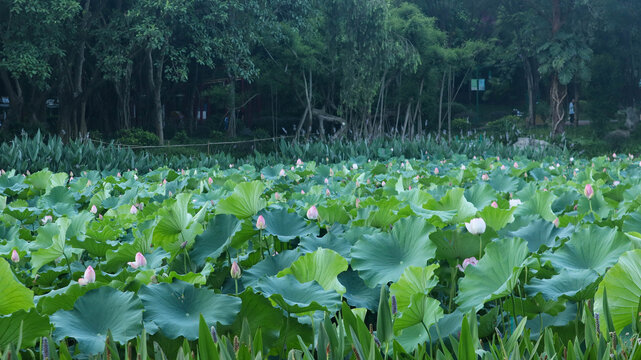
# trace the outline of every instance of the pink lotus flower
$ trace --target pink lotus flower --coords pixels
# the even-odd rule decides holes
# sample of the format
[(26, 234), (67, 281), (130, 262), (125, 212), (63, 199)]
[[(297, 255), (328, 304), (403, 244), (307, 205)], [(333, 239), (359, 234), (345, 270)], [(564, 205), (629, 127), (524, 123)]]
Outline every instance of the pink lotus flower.
[(133, 262), (128, 262), (128, 266), (129, 264), (132, 268), (137, 269), (138, 267), (142, 267), (146, 266), (147, 262), (146, 258), (144, 256), (141, 252), (137, 252), (135, 256), (135, 261)]
[(307, 218), (311, 220), (316, 220), (318, 217), (319, 216), (317, 208), (313, 205), (308, 209), (308, 210), (306, 214)]
[(360, 207), (360, 201), (362, 201), (358, 198), (356, 198), (355, 203), (355, 207), (358, 208)]
[(93, 204), (90, 210), (91, 213), (96, 214), (97, 212), (97, 207), (94, 205)]
[(456, 266), (461, 272), (465, 272), (464, 271), (468, 265), (476, 266), (478, 264), (478, 260), (474, 257), (470, 257), (463, 260), (462, 264)]
[(475, 218), (469, 221), (469, 224), (467, 221), (465, 224), (467, 230), (472, 234), (477, 235), (482, 234), (484, 233), (486, 229), (486, 225), (485, 221), (481, 218)]
[(279, 173), (279, 177), (280, 176), (282, 177), (286, 175), (286, 173), (284, 169), (281, 169)]
[(613, 182), (613, 186), (615, 186), (615, 187), (619, 185), (620, 183), (620, 181), (616, 180)]
[(357, 170), (358, 168), (358, 166), (355, 162), (353, 165), (352, 163), (352, 168), (353, 170)]
[(275, 200), (279, 200), (281, 199), (281, 195), (277, 192), (275, 192), (274, 195)]
[(522, 201), (519, 199), (511, 199), (510, 198), (509, 203), (510, 208), (517, 206), (522, 204)]
[(460, 168), (462, 169), (460, 170), (466, 170), (466, 168), (464, 164), (462, 164)]
[(260, 174), (261, 180), (265, 180), (265, 175), (262, 173)]
[(233, 279), (239, 279), (241, 276), (241, 270), (237, 262), (235, 260), (232, 264), (230, 271), (230, 274)]
[(257, 220), (256, 223), (256, 228), (260, 230), (264, 230), (266, 227), (266, 225), (264, 217), (261, 215), (260, 215)]
[(506, 170), (506, 166), (505, 165), (501, 165), (501, 170)]
[(95, 281), (95, 272), (92, 266), (88, 266), (84, 273), (84, 276), (78, 279), (78, 283), (82, 286), (84, 286), (90, 283), (94, 283)]
[(301, 190), (301, 194), (304, 195), (305, 193), (305, 191), (303, 190)]
[(584, 195), (589, 199), (591, 199), (594, 194), (594, 191), (591, 184), (587, 184), (584, 189)]
[(334, 171), (331, 167), (330, 169), (330, 173), (329, 171), (330, 178), (332, 176), (334, 176)]
[(324, 181), (325, 184), (328, 184), (329, 182), (328, 178), (325, 178)]
[(42, 220), (43, 225), (47, 223), (48, 222), (52, 222), (53, 220), (52, 216), (50, 215), (46, 215)]
[(210, 186), (213, 182), (213, 180), (210, 176), (208, 179), (208, 183)]
[(303, 163), (301, 159), (299, 157), (296, 162), (296, 165), (299, 166), (303, 165)]
[(103, 218), (102, 214), (98, 214), (99, 221), (100, 220), (104, 219)]
[(439, 170), (437, 166), (434, 170), (434, 174), (437, 175), (439, 174)]
[(136, 213), (137, 215), (138, 210), (135, 205), (132, 205), (130, 209), (130, 213), (135, 215)]
[(495, 201), (494, 200), (491, 204), (492, 207), (494, 208), (498, 208), (498, 203)]
[(386, 182), (384, 181), (382, 181), (381, 186), (384, 187), (386, 186)]
[(330, 196), (331, 194), (330, 190), (328, 189), (326, 189), (326, 196)]
[(18, 252), (14, 249), (12, 252), (11, 257), (12, 262), (17, 263), (21, 260), (20, 259)]
[(487, 174), (483, 174), (482, 176), (482, 180), (484, 181), (488, 181), (489, 179), (489, 175)]
[(559, 223), (560, 223), (558, 216), (553, 222), (554, 226), (558, 228), (559, 227)]
[(513, 166), (515, 167), (513, 168), (518, 168), (518, 163), (516, 162), (514, 162)]
[(615, 153), (613, 153), (612, 156), (613, 158), (617, 158), (617, 154)]

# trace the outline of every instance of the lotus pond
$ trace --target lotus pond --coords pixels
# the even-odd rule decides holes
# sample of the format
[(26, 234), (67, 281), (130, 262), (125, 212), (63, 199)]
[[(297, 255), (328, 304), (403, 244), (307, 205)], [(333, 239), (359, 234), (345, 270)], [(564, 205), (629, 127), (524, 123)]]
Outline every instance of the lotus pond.
[(108, 332), (115, 343), (125, 344), (145, 332), (153, 340), (168, 346), (198, 339), (200, 317), (219, 334), (241, 334), (245, 328), (262, 333), (265, 354), (275, 355), (318, 338), (319, 325), (346, 305), (386, 343), (391, 335), (381, 336), (376, 315), (382, 303), (390, 307), (394, 343), (409, 352), (440, 337), (459, 336), (463, 316), (477, 314), (479, 339), (511, 332), (522, 320), (534, 339), (546, 328), (553, 328), (565, 339), (574, 339), (586, 313), (596, 317), (596, 331), (624, 333), (636, 330), (641, 289), (641, 165), (631, 157), (612, 156), (590, 160), (558, 159), (539, 162), (499, 158), (406, 160), (395, 158), (384, 164), (361, 158), (338, 164), (303, 162), (257, 169), (247, 164), (238, 168), (174, 170), (161, 168), (142, 175), (134, 171), (69, 174), (44, 171), (24, 175), (9, 171), (0, 176), (0, 313), (0, 348), (18, 343), (23, 349), (37, 345), (41, 337), (49, 337), (57, 344), (63, 343), (76, 356), (102, 353)]

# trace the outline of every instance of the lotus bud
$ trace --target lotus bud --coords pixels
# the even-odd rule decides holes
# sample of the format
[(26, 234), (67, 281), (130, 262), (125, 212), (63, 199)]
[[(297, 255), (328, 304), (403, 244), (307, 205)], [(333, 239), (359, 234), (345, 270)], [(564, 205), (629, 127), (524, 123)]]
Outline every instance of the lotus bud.
[(208, 183), (210, 186), (213, 182), (213, 180), (210, 176), (208, 179)]
[(494, 208), (498, 208), (498, 203), (495, 201), (494, 200), (491, 204), (492, 207)]
[(560, 223), (558, 216), (553, 222), (554, 226), (558, 228), (559, 227), (559, 223)]
[(167, 184), (167, 180), (165, 179), (163, 179), (162, 184), (165, 185)]
[(438, 167), (435, 167), (434, 172), (435, 175), (438, 175), (439, 174), (439, 170)]
[(91, 213), (96, 214), (97, 212), (97, 207), (94, 205), (93, 204), (90, 210)]
[(99, 220), (102, 220), (103, 218), (102, 214), (99, 214), (98, 216)]
[(466, 167), (463, 163), (460, 168), (462, 170), (466, 170)]
[(587, 184), (584, 189), (584, 195), (589, 199), (591, 199), (593, 197), (594, 193), (594, 191), (591, 184)]
[(522, 201), (519, 199), (511, 199), (510, 198), (509, 203), (510, 208), (515, 207), (522, 204)]
[(355, 163), (352, 164), (352, 169), (355, 170), (359, 169), (358, 168), (358, 165)]
[(329, 189), (326, 189), (326, 196), (328, 196), (328, 198), (331, 194)]
[(393, 315), (396, 315), (397, 313), (397, 300), (395, 295), (392, 295), (391, 300), (391, 310)]
[(277, 192), (275, 192), (274, 195), (275, 200), (280, 200), (281, 198), (280, 194)]
[(355, 203), (355, 207), (358, 208), (360, 207), (360, 202), (361, 202), (360, 198), (356, 198)]
[(303, 190), (301, 190), (301, 195), (304, 195), (305, 193), (305, 191)]
[(185, 241), (181, 243), (180, 247), (181, 249), (185, 249), (187, 245), (187, 241)]
[(401, 163), (400, 166), (402, 168), (404, 168), (405, 167), (405, 163)]
[(616, 180), (613, 182), (613, 186), (615, 186), (615, 187), (619, 185), (620, 183), (620, 181)]
[(505, 165), (501, 165), (501, 169), (500, 167), (501, 170), (506, 170), (506, 166)]
[(489, 179), (489, 175), (487, 174), (483, 174), (482, 176), (482, 180), (484, 181), (488, 181)]
[(141, 252), (137, 252), (135, 256), (135, 261), (133, 262), (128, 262), (128, 266), (129, 264), (132, 268), (137, 269), (138, 267), (142, 267), (146, 266), (147, 262), (145, 257), (144, 256)]
[(317, 208), (313, 205), (308, 209), (308, 210), (306, 214), (307, 218), (311, 220), (316, 220), (318, 217), (319, 216)]
[(475, 218), (469, 221), (469, 224), (467, 221), (465, 224), (467, 230), (472, 234), (477, 235), (482, 234), (484, 233), (486, 229), (486, 225), (485, 221), (481, 218)]
[(234, 164), (229, 164), (229, 167), (230, 169), (234, 167)]
[(264, 230), (266, 227), (266, 225), (264, 217), (261, 215), (260, 215), (257, 220), (256, 223), (256, 228), (260, 230)]
[(617, 158), (617, 154), (615, 153), (613, 153), (612, 156), (613, 158)]
[(217, 332), (215, 326), (211, 326), (210, 330), (213, 342), (216, 344), (218, 341), (218, 337)]
[(303, 162), (299, 157), (296, 162), (297, 167), (298, 166), (302, 166), (303, 164)]
[(329, 173), (330, 177), (333, 176), (334, 176), (334, 172), (333, 168), (330, 168), (330, 172)]
[(135, 205), (132, 205), (130, 209), (130, 213), (135, 215), (136, 213), (137, 215), (138, 210)]
[(237, 262), (235, 260), (232, 264), (230, 272), (231, 277), (234, 279), (239, 279), (241, 276), (241, 270)]
[(328, 178), (325, 178), (324, 181), (325, 184), (328, 184), (329, 182)]
[(386, 182), (384, 181), (382, 181), (381, 184), (382, 187), (385, 187), (386, 186)]
[(20, 259), (18, 252), (14, 249), (12, 252), (11, 257), (12, 262), (17, 263), (21, 260)]
[(53, 220), (52, 216), (50, 215), (46, 215), (42, 220), (43, 225), (47, 223), (48, 222), (52, 222)]

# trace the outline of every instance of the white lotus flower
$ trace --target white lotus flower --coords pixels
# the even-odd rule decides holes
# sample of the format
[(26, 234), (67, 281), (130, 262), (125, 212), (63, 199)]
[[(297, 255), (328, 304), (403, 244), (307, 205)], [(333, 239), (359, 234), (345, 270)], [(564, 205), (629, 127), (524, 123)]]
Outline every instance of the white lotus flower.
[(475, 218), (469, 221), (469, 223), (465, 222), (466, 229), (472, 234), (477, 235), (482, 234), (484, 233), (486, 229), (486, 225), (485, 221), (481, 218)]

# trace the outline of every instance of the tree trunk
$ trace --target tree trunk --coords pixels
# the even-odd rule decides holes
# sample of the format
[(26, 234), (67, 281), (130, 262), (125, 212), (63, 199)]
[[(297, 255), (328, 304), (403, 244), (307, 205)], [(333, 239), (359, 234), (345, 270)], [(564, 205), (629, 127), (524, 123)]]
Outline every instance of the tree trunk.
[(229, 91), (229, 120), (227, 132), (228, 136), (232, 138), (236, 138), (236, 95), (235, 76), (234, 78), (228, 68), (227, 72), (228, 78), (230, 82)]
[(574, 97), (575, 103), (574, 101), (575, 119), (575, 127), (579, 127), (580, 113), (580, 108), (579, 104), (580, 96), (580, 86), (575, 81), (574, 86)]
[(447, 72), (445, 71), (444, 71), (441, 83), (439, 102), (439, 106), (438, 125), (437, 140), (440, 140), (442, 129), (443, 115), (442, 117), (443, 103), (443, 99), (445, 84), (446, 76)]
[(3, 128), (7, 129), (13, 124), (17, 124), (22, 121), (24, 105), (25, 100), (24, 99), (22, 88), (18, 79), (13, 78), (7, 70), (0, 70), (0, 78), (9, 96), (10, 106), (8, 113), (8, 120), (3, 124)]
[(564, 125), (563, 125), (565, 113), (564, 108), (564, 104), (567, 94), (567, 88), (561, 84), (558, 78), (558, 74), (555, 73), (553, 76), (552, 81), (550, 88), (550, 98), (551, 112), (552, 128), (551, 135), (555, 135), (564, 132)]
[(448, 73), (448, 102), (447, 106), (448, 126), (448, 142), (452, 143), (451, 142), (451, 123), (452, 113), (451, 108), (453, 96), (452, 97), (453, 87), (452, 68), (450, 65)]
[(528, 117), (527, 122), (530, 126), (534, 127), (536, 124), (535, 101), (535, 90), (534, 77), (533, 70), (530, 58), (524, 56), (524, 67), (527, 84), (528, 98)]
[(163, 115), (162, 100), (161, 96), (163, 65), (164, 59), (162, 55), (157, 60), (157, 64), (154, 64), (152, 53), (152, 49), (148, 47), (147, 51), (148, 65), (148, 78), (153, 99), (153, 110), (156, 133), (159, 139), (159, 144), (164, 145)]

